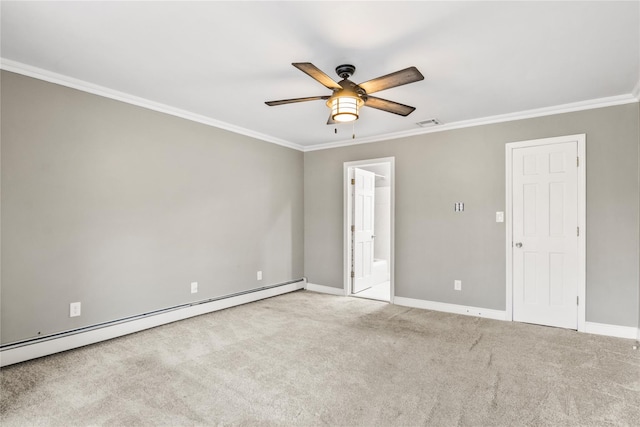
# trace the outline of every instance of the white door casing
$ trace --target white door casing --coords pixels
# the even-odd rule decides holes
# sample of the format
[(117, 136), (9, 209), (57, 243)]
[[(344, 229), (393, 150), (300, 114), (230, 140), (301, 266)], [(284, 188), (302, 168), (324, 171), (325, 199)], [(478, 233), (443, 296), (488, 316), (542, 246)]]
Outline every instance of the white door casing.
[(353, 273), (352, 292), (357, 293), (372, 286), (373, 282), (374, 234), (375, 183), (375, 173), (358, 168), (354, 168), (353, 187), (354, 185), (353, 198)]
[(584, 328), (584, 214), (584, 135), (571, 136), (507, 144), (507, 210), (510, 214), (507, 223), (507, 314), (512, 320), (580, 330)]

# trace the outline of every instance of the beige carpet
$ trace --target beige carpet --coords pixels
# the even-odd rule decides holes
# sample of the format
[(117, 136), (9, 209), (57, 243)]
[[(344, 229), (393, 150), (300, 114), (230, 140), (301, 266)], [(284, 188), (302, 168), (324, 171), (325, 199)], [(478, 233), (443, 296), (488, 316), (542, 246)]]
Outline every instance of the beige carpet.
[(194, 318), (87, 347), (1, 369), (0, 423), (3, 427), (44, 425), (67, 426), (109, 425), (118, 426), (151, 425), (181, 426), (204, 425), (454, 426), (584, 425), (640, 425), (640, 351), (632, 350), (633, 341), (524, 324), (496, 321), (401, 307), (364, 299), (338, 297), (302, 291)]

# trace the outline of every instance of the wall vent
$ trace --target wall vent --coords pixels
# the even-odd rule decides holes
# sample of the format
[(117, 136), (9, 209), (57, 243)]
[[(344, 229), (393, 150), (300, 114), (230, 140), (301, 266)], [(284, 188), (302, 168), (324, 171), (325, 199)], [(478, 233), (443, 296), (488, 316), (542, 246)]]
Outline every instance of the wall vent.
[(418, 122), (416, 124), (421, 127), (428, 127), (435, 126), (440, 124), (440, 122), (439, 120), (435, 118), (432, 118), (430, 119)]

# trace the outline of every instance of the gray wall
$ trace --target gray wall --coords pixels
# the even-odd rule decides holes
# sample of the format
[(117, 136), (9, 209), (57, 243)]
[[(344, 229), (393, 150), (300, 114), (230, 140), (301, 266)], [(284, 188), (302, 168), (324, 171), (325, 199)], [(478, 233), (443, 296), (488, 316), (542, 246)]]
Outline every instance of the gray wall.
[[(342, 162), (396, 156), (396, 296), (499, 309), (505, 309), (505, 225), (495, 223), (495, 212), (504, 210), (504, 143), (515, 141), (579, 133), (587, 133), (587, 321), (640, 327), (639, 261), (640, 189), (640, 109), (634, 104), (429, 134), (390, 141), (304, 153), (130, 105), (3, 71), (1, 75), (2, 106), (1, 151), (2, 228), (1, 247), (1, 343), (45, 335), (181, 304), (308, 276), (310, 282), (342, 288)], [(82, 301), (82, 317), (68, 318), (69, 302)], [(465, 213), (455, 214), (452, 203), (465, 201)], [(191, 281), (199, 281), (200, 293), (193, 295), (188, 290)], [(463, 280), (463, 292), (453, 292), (453, 279)], [(256, 281), (256, 270), (264, 271), (264, 281)]]
[[(1, 77), (2, 244), (1, 301), (2, 344), (130, 316), (179, 304), (215, 297), (303, 277), (303, 156), (301, 152), (149, 110), (3, 71)], [(69, 302), (82, 301), (82, 317), (69, 318)], [(199, 294), (190, 294), (191, 281), (199, 282)], [(262, 270), (265, 278), (258, 283), (255, 271)]]
[[(626, 326), (637, 326), (639, 313), (639, 172), (639, 105), (635, 103), (625, 105), (434, 133), (400, 139), (304, 153), (305, 190), (305, 273), (311, 283), (341, 288), (343, 279), (343, 162), (392, 156), (396, 158), (395, 284), (397, 296), (501, 310), (505, 310), (505, 223), (495, 223), (495, 211), (505, 211), (505, 143), (540, 138), (582, 133), (587, 134), (587, 321)], [(465, 213), (455, 213), (452, 206), (457, 201), (465, 202)], [(454, 279), (462, 280), (462, 292), (453, 291)]]

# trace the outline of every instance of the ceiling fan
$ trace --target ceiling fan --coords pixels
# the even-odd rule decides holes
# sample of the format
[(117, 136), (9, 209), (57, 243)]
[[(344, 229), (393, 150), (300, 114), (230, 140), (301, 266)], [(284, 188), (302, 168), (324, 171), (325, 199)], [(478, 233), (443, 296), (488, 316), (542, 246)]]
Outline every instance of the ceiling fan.
[(308, 62), (292, 63), (292, 65), (305, 73), (329, 89), (333, 91), (332, 95), (306, 97), (265, 102), (268, 106), (272, 106), (309, 101), (316, 100), (326, 100), (326, 104), (331, 110), (327, 124), (358, 120), (360, 107), (366, 106), (403, 116), (409, 116), (416, 108), (407, 105), (372, 96), (370, 94), (387, 89), (423, 80), (424, 76), (420, 73), (416, 67), (411, 67), (392, 73), (358, 84), (354, 83), (348, 79), (355, 73), (355, 66), (348, 64), (339, 65), (334, 71), (343, 79), (338, 83), (314, 65)]

